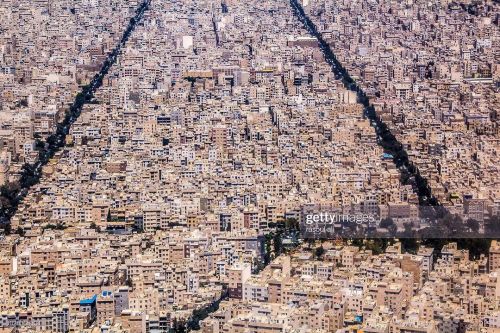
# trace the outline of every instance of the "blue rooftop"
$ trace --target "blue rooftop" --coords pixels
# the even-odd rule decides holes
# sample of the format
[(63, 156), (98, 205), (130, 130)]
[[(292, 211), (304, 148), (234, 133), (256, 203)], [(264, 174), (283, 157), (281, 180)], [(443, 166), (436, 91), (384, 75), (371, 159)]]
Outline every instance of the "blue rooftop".
[(381, 156), (385, 159), (392, 159), (393, 157), (393, 155), (387, 153), (383, 153), (383, 156)]
[(89, 305), (96, 302), (97, 296), (98, 295), (94, 295), (93, 297), (86, 299), (80, 300), (79, 304), (82, 305)]
[(113, 295), (112, 294), (112, 292), (110, 291), (102, 291), (101, 296), (105, 297)]

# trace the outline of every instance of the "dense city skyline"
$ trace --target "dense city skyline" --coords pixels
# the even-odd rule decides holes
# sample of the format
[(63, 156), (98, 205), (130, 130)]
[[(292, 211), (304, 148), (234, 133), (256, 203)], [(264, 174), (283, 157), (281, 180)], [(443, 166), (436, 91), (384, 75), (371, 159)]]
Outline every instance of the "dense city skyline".
[(5, 19), (0, 24), (0, 331), (11, 332), (257, 332), (287, 332), (455, 333), (500, 331), (500, 244), (500, 200), (498, 111), (500, 14), (498, 2), (331, 0), (250, 1), (176, 0), (2, 0), (0, 12)]

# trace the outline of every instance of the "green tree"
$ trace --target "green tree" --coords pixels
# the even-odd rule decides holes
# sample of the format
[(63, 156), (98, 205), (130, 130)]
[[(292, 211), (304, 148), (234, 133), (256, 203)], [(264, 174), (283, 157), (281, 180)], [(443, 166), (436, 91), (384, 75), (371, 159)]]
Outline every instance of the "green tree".
[(492, 234), (497, 236), (497, 238), (500, 234), (500, 216), (492, 216), (486, 225), (487, 231)]
[(25, 234), (25, 232), (23, 228), (19, 227), (16, 229), (16, 234), (17, 234), (23, 237)]
[(90, 224), (90, 228), (96, 230), (94, 231), (100, 232), (101, 230), (102, 229), (98, 226), (97, 226), (95, 222), (93, 222)]
[(183, 321), (176, 318), (173, 319), (172, 327), (169, 331), (169, 332), (174, 333), (185, 333), (187, 332), (186, 327), (186, 323)]
[(317, 260), (322, 260), (322, 256), (324, 255), (325, 251), (322, 245), (318, 247), (315, 250), (314, 254)]
[(467, 220), (466, 224), (470, 231), (476, 233), (478, 232), (480, 227), (479, 222), (473, 219), (468, 219), (470, 220)]
[(297, 231), (300, 229), (299, 222), (297, 219), (293, 218), (287, 218), (285, 222), (286, 228), (289, 230), (293, 230)]
[(12, 231), (11, 229), (11, 225), (12, 224), (8, 223), (4, 226), (4, 231), (5, 235), (10, 235)]
[(392, 218), (385, 218), (381, 220), (380, 225), (381, 228), (387, 228), (387, 229), (395, 224)]
[(283, 248), (282, 241), (282, 233), (280, 232), (276, 232), (273, 237), (274, 252), (275, 256), (279, 256), (282, 252)]

